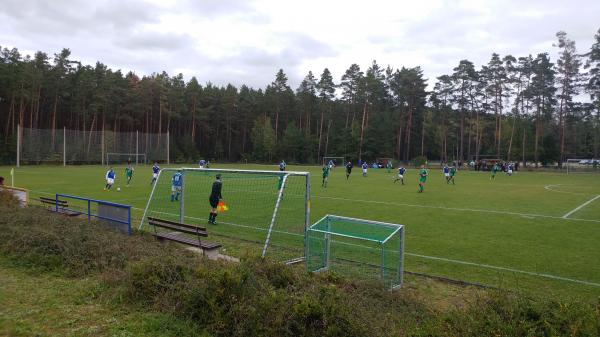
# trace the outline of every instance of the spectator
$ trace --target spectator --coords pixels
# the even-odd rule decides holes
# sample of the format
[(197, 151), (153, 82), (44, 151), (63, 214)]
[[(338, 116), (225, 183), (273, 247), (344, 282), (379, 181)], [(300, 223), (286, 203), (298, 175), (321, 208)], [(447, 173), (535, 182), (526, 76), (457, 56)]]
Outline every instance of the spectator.
[(0, 175), (0, 186), (3, 186), (4, 184), (4, 177), (1, 177)]

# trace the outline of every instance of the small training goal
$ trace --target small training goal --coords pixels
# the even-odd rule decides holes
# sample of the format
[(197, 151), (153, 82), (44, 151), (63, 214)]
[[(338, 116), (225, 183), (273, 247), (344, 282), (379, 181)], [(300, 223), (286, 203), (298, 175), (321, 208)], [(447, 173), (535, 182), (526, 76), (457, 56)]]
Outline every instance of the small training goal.
[(125, 164), (129, 162), (133, 164), (147, 164), (147, 158), (145, 153), (106, 153), (106, 165), (110, 165)]
[(600, 159), (567, 159), (563, 164), (563, 169), (566, 169), (567, 174), (588, 173), (600, 173)]
[(403, 279), (404, 259), (404, 226), (395, 224), (331, 215), (327, 215), (308, 228), (307, 235), (306, 253), (305, 251), (307, 270), (314, 272), (330, 270), (352, 278), (361, 279), (372, 279), (381, 281), (387, 286), (393, 289), (401, 286)]

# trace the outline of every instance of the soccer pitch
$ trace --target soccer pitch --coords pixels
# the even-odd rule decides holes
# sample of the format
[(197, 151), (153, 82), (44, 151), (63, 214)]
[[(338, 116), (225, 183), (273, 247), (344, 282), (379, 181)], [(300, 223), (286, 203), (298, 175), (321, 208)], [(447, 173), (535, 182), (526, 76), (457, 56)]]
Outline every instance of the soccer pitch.
[[(425, 193), (418, 194), (417, 170), (409, 169), (405, 176), (405, 185), (393, 182), (395, 171), (389, 173), (384, 169), (369, 169), (368, 177), (364, 178), (356, 167), (347, 182), (342, 167), (336, 168), (330, 176), (327, 189), (321, 187), (321, 167), (288, 166), (288, 170), (311, 172), (311, 224), (326, 214), (333, 214), (402, 224), (406, 226), (406, 270), (468, 281), (546, 296), (573, 297), (595, 301), (600, 294), (600, 183), (599, 175), (572, 175), (538, 172), (518, 172), (510, 177), (500, 172), (492, 182), (489, 172), (458, 171), (456, 185), (446, 184), (441, 170), (437, 167), (430, 168)], [(15, 186), (30, 189), (30, 197), (60, 193), (69, 194), (129, 204), (134, 207), (134, 216), (140, 219), (151, 189), (151, 166), (137, 166), (131, 187), (125, 187), (124, 166), (115, 167), (117, 174), (116, 184), (110, 192), (103, 191), (106, 168), (99, 166), (26, 166), (15, 170)], [(276, 165), (213, 165), (214, 168), (276, 170)], [(199, 213), (204, 219), (208, 214), (208, 190), (198, 203)], [(10, 185), (10, 167), (0, 167), (0, 176), (4, 176), (6, 185)], [(208, 228), (210, 233), (226, 230), (218, 226)], [(229, 251), (236, 251), (230, 241), (223, 245)], [(227, 202), (227, 182), (224, 181), (223, 194)], [(217, 236), (212, 241), (220, 241)]]

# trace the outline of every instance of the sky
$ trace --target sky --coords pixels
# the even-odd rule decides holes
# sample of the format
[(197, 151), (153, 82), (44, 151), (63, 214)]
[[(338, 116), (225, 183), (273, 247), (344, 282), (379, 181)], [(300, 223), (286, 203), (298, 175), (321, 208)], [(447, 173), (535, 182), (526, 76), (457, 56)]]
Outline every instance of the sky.
[(93, 0), (0, 0), (0, 47), (17, 48), (25, 55), (39, 50), (52, 55), (67, 47), (73, 52), (71, 58), (92, 65), (99, 61), (116, 70), (129, 71), (142, 75), (165, 71), (171, 75), (182, 73), (187, 80), (194, 76), (202, 83), (245, 85), (261, 89), (273, 81), (280, 67), (287, 74), (291, 88), (295, 90), (310, 70), (317, 78), (328, 67), (337, 83), (351, 64), (357, 63), (364, 72), (375, 60), (380, 66), (396, 68), (421, 66), (432, 88), (436, 77), (451, 73), (461, 59), (467, 59), (479, 66), (488, 62), (493, 52), (518, 57), (547, 51), (556, 60), (555, 33), (563, 29), (576, 42), (579, 53), (587, 52), (600, 25), (600, 0), (500, 0), (343, 1), (325, 0), (288, 1), (284, 0)]

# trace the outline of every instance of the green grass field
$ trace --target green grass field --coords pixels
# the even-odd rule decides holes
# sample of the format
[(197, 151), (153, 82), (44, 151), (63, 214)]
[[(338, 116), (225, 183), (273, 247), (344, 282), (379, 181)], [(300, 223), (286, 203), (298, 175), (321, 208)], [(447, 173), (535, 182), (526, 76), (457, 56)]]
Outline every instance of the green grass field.
[[(405, 177), (406, 186), (391, 182), (396, 175), (383, 169), (377, 170), (370, 169), (368, 177), (362, 178), (358, 168), (354, 170), (350, 180), (346, 181), (342, 168), (338, 168), (330, 175), (328, 189), (321, 188), (320, 167), (288, 166), (288, 170), (310, 171), (312, 176), (311, 207), (311, 224), (326, 214), (333, 214), (402, 224), (406, 226), (406, 270), (447, 277), (525, 292), (529, 294), (564, 298), (571, 297), (593, 301), (600, 295), (600, 198), (585, 204), (600, 194), (600, 176), (520, 172), (510, 177), (500, 173), (493, 182), (486, 172), (459, 172), (454, 185), (447, 185), (440, 169), (432, 168), (424, 194), (417, 193), (417, 172), (409, 169)], [(29, 189), (31, 197), (63, 193), (130, 204), (134, 207), (134, 216), (139, 219), (149, 197), (151, 168), (141, 166), (136, 169), (132, 185), (126, 188), (123, 179), (124, 167), (117, 167), (117, 181), (115, 187), (120, 187), (121, 191), (103, 192), (105, 168), (98, 166), (27, 166), (15, 170), (15, 185)], [(186, 217), (192, 214), (203, 221), (208, 215), (207, 200), (209, 192), (203, 185), (186, 197)], [(255, 199), (240, 191), (227, 191), (227, 183), (224, 179), (224, 197), (231, 209), (246, 207)], [(247, 242), (239, 243), (225, 236), (216, 236), (212, 240), (221, 242), (230, 254), (241, 253), (239, 246), (247, 246)], [(208, 229), (212, 233), (226, 235), (245, 231), (243, 227), (229, 226), (225, 223)], [(214, 168), (231, 168), (275, 170), (275, 166), (253, 165), (215, 165)], [(10, 185), (9, 167), (0, 167), (0, 176), (4, 176)], [(245, 202), (246, 206), (236, 205), (236, 197)], [(264, 207), (263, 212), (271, 207), (262, 202), (256, 202)], [(165, 207), (173, 207), (165, 195)], [(187, 203), (198, 201), (191, 211)], [(227, 212), (217, 220), (227, 221)], [(251, 209), (245, 209), (244, 213), (252, 213)]]

